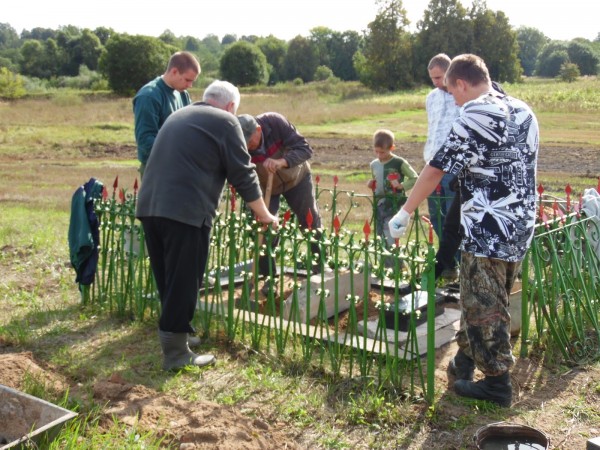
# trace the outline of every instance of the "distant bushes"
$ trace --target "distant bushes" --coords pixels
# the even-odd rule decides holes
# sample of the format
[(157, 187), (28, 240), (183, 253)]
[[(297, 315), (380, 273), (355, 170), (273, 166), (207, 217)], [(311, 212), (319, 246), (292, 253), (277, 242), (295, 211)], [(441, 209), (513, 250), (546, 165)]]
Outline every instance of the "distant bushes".
[(0, 70), (0, 98), (11, 99), (15, 99), (24, 96), (26, 92), (22, 78), (19, 74), (15, 74), (5, 67), (1, 67)]

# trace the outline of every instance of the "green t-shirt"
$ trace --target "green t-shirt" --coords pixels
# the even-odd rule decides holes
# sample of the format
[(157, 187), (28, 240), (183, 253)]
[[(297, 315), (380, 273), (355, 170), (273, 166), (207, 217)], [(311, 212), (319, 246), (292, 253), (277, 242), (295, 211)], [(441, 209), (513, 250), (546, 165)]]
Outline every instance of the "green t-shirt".
[[(375, 195), (378, 206), (382, 207), (386, 213), (395, 214), (398, 210), (406, 201), (406, 191), (412, 188), (417, 178), (417, 173), (404, 158), (392, 154), (392, 158), (384, 163), (381, 162), (377, 159), (373, 160), (370, 165), (373, 179), (376, 181)], [(393, 189), (390, 179), (395, 177), (404, 186), (400, 189)]]

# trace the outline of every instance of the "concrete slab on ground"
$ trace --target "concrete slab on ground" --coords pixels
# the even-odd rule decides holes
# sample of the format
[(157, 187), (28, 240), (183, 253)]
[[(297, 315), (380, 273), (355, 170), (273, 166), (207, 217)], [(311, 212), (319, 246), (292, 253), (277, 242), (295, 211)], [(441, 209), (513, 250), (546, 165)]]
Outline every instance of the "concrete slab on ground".
[[(458, 309), (450, 308), (446, 308), (443, 314), (436, 317), (435, 322), (435, 348), (439, 348), (445, 344), (451, 342), (455, 339), (455, 335), (459, 328), (460, 312)], [(416, 327), (416, 347), (409, 348), (406, 354), (408, 355), (416, 353), (415, 348), (418, 349), (418, 355), (425, 355), (427, 352), (427, 322)], [(376, 334), (378, 327), (379, 319), (367, 322), (366, 334), (368, 338), (374, 339), (378, 337)], [(407, 344), (408, 332), (398, 331), (397, 336), (398, 341), (399, 353), (404, 353)], [(394, 330), (386, 329), (386, 339), (389, 344), (395, 345), (396, 339)], [(358, 323), (358, 332), (364, 332), (363, 323)]]
[[(334, 316), (337, 307), (337, 312), (340, 313), (349, 309), (350, 303), (346, 300), (349, 295), (362, 295), (364, 291), (365, 276), (361, 273), (353, 273), (349, 271), (338, 273), (336, 286), (336, 277), (334, 272), (326, 272), (319, 274), (312, 275), (309, 280), (303, 280), (297, 295), (297, 309), (293, 303), (293, 294), (288, 297), (284, 302), (284, 317), (290, 320), (294, 320), (304, 322), (307, 318), (307, 312), (310, 320), (319, 315), (319, 307), (322, 299), (325, 310), (324, 313), (327, 318)], [(338, 300), (336, 306), (336, 291)]]

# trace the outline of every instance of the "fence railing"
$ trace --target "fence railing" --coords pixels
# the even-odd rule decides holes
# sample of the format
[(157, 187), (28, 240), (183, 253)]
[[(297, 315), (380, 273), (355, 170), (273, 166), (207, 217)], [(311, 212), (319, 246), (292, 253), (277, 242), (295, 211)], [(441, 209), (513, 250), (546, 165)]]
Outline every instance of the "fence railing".
[[(406, 237), (392, 247), (372, 232), (376, 224), (372, 197), (339, 190), (335, 181), (332, 189), (323, 189), (317, 184), (317, 196), (323, 224), (319, 234), (310, 229), (303, 230), (288, 212), (284, 213), (280, 229), (263, 231), (232, 191), (227, 189), (212, 230), (209, 261), (198, 303), (197, 323), (206, 337), (226, 335), (229, 340), (240, 340), (261, 351), (318, 364), (336, 376), (374, 377), (380, 383), (405, 388), (410, 395), (422, 395), (432, 401), (434, 392), (435, 336), (439, 304), (434, 276), (435, 253), (431, 228), (424, 220), (413, 220)], [(590, 242), (598, 238), (598, 228), (591, 219), (569, 212), (570, 204), (565, 213), (556, 205), (552, 221), (541, 215), (533, 244), (523, 264), (521, 355), (526, 355), (529, 345), (557, 346), (566, 362), (579, 362), (598, 359), (599, 333), (598, 315), (600, 292), (598, 255), (592, 252)], [(143, 240), (143, 230), (135, 218), (136, 187), (129, 193), (114, 184), (112, 196), (106, 192), (95, 208), (100, 221), (100, 258), (95, 282), (91, 288), (89, 302), (106, 307), (112, 314), (140, 320), (157, 317), (160, 307)], [(259, 278), (257, 261), (260, 256), (270, 256), (275, 262), (267, 279)], [(315, 264), (323, 269), (316, 274), (310, 272)], [(269, 286), (263, 293), (259, 287), (262, 282)], [(540, 201), (541, 211), (547, 209), (546, 203)]]
[[(521, 356), (527, 355), (529, 341), (558, 352), (563, 361), (569, 364), (588, 364), (600, 358), (600, 218), (596, 216), (586, 217), (581, 215), (581, 202), (577, 205), (572, 205), (570, 197), (571, 192), (567, 185), (566, 200), (553, 199), (540, 203), (539, 221), (531, 248), (523, 265), (523, 273), (529, 274), (523, 285), (523, 325)], [(530, 335), (529, 321), (532, 316), (534, 325)], [(543, 187), (538, 190), (543, 199)]]

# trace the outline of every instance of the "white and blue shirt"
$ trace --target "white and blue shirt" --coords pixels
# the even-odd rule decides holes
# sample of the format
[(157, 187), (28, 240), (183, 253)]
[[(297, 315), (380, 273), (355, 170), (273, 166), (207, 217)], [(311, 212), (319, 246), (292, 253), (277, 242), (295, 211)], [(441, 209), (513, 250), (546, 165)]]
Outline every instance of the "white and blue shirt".
[(453, 122), (459, 116), (459, 108), (456, 104), (453, 96), (442, 89), (436, 88), (431, 91), (427, 96), (426, 101), (426, 108), (428, 120), (428, 130), (427, 139), (424, 148), (424, 159), (427, 164), (444, 143), (452, 127)]

